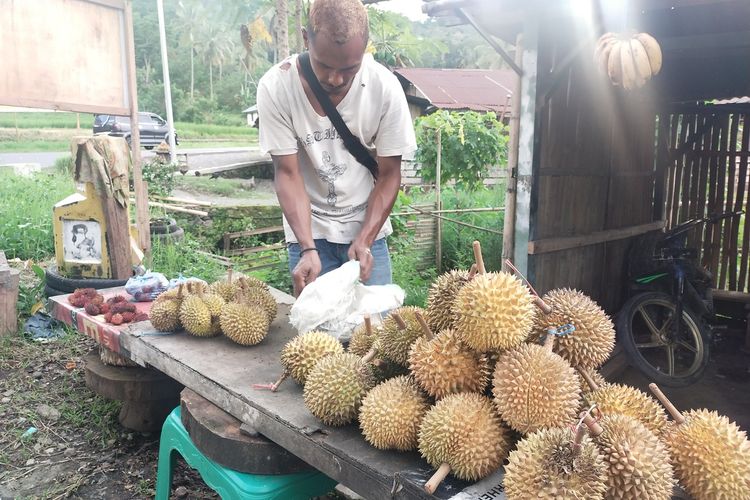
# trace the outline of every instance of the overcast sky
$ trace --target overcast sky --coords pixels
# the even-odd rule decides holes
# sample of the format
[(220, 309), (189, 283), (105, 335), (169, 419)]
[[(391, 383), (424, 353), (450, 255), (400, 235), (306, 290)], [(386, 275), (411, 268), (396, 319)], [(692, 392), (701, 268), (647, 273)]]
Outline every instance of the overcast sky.
[(426, 15), (422, 13), (421, 8), (422, 4), (422, 0), (390, 0), (375, 4), (375, 7), (390, 11), (397, 12), (404, 15), (414, 21), (422, 21), (427, 19)]

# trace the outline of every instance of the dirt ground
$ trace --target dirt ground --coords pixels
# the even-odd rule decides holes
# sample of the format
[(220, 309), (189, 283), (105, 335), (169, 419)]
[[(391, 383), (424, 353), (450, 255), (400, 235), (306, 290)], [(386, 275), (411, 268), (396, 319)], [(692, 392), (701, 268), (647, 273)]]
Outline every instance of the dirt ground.
[[(52, 343), (40, 344), (19, 337), (3, 340), (0, 349), (0, 498), (41, 498), (45, 499), (88, 498), (147, 499), (154, 496), (159, 435), (137, 433), (122, 428), (117, 421), (120, 403), (106, 400), (96, 395), (85, 386), (82, 356), (95, 347), (94, 341), (72, 332)], [(180, 460), (173, 480), (173, 498), (220, 498), (204, 485), (198, 474)]]

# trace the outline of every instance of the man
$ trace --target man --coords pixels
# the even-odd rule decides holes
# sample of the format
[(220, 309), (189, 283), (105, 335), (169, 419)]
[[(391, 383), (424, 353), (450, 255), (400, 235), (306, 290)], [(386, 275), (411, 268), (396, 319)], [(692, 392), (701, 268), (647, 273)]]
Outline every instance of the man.
[(349, 153), (331, 121), (326, 115), (302, 72), (297, 56), (290, 57), (267, 72), (259, 83), (257, 99), (260, 125), (260, 147), (271, 154), (275, 170), (275, 187), (284, 216), (285, 237), (288, 243), (289, 263), (296, 295), (320, 274), (328, 272), (353, 259), (360, 262), (360, 278), (368, 284), (386, 284), (391, 282), (390, 260), (385, 238), (393, 231), (388, 217), (399, 190), (401, 157), (416, 150), (414, 130), (403, 90), (394, 75), (365, 52), (368, 40), (367, 12), (360, 0), (315, 0), (310, 9), (308, 25), (303, 34), (313, 72), (350, 130), (377, 160), (377, 179)]

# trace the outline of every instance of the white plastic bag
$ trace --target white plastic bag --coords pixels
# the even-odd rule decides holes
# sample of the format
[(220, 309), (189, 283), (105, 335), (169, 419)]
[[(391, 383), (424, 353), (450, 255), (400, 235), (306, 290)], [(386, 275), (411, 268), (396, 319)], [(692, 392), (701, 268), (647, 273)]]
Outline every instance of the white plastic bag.
[(314, 329), (322, 330), (342, 341), (348, 340), (353, 329), (363, 321), (364, 314), (373, 315), (399, 307), (403, 304), (405, 293), (398, 285), (383, 285), (367, 286), (359, 282), (359, 261), (349, 261), (339, 268), (321, 276), (305, 287), (291, 309), (290, 322), (301, 334)]

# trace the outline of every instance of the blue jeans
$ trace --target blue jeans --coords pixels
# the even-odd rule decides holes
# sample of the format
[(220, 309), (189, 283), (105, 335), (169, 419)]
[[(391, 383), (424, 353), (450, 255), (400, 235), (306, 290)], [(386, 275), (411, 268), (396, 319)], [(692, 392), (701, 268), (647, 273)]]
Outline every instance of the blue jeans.
[[(370, 277), (365, 284), (370, 285), (383, 285), (392, 283), (392, 275), (390, 259), (385, 237), (373, 242), (371, 249), (373, 260), (373, 266)], [(322, 267), (321, 275), (338, 268), (349, 260), (347, 253), (351, 244), (332, 243), (322, 239), (314, 239), (315, 245), (318, 251)], [(290, 274), (300, 260), (300, 246), (297, 242), (288, 244), (289, 266)]]

